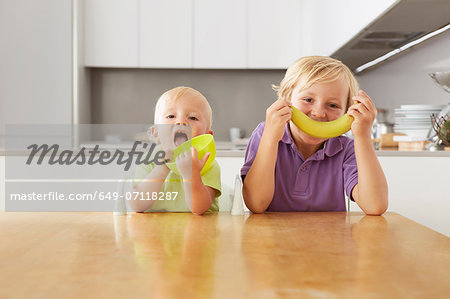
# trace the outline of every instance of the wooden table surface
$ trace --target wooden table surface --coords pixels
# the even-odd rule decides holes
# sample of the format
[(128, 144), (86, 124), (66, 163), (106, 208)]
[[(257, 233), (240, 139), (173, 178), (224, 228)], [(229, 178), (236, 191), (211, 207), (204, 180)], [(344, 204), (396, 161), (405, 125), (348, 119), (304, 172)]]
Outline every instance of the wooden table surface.
[(266, 298), (284, 297), (289, 298), (450, 298), (450, 238), (431, 230), (395, 213), (388, 213), (383, 216), (365, 216), (359, 213), (331, 212), (317, 213), (273, 213), (238, 216), (222, 213), (197, 216), (187, 213), (154, 213), (114, 216), (110, 213), (11, 213), (0, 213), (0, 298), (237, 298), (241, 297)]

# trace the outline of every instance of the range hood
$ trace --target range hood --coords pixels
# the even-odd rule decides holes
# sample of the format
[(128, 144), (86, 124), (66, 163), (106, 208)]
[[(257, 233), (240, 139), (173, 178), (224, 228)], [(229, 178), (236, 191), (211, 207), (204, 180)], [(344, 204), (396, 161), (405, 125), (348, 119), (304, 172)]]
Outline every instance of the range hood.
[(444, 27), (450, 23), (450, 0), (399, 0), (381, 15), (334, 53), (331, 56), (344, 62), (348, 67), (354, 71), (360, 66), (376, 59), (405, 45), (415, 41), (439, 29)]

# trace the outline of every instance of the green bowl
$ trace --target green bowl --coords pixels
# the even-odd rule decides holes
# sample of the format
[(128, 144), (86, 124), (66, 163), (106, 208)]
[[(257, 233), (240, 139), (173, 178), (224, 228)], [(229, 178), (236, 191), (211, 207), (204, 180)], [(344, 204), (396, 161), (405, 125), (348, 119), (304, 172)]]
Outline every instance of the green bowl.
[(171, 161), (166, 163), (167, 167), (178, 175), (180, 174), (177, 168), (175, 160), (180, 154), (190, 150), (193, 145), (197, 150), (199, 159), (202, 159), (205, 154), (209, 152), (211, 153), (207, 161), (202, 169), (200, 173), (202, 175), (209, 171), (213, 164), (216, 155), (216, 151), (214, 139), (211, 134), (204, 134), (195, 137), (185, 142), (178, 146), (174, 150), (174, 155)]

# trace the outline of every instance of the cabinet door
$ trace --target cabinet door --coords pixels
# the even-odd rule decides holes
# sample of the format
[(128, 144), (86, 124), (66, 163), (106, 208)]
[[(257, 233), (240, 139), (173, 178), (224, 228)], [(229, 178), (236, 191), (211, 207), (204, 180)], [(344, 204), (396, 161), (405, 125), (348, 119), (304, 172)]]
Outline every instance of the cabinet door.
[(163, 1), (157, 0), (140, 0), (139, 7), (139, 45), (140, 67), (170, 68), (191, 68), (193, 59), (192, 54), (192, 39), (193, 23), (192, 19), (193, 5), (193, 0), (167, 0)]
[(85, 3), (85, 66), (108, 67), (138, 67), (138, 0), (87, 0)]
[(72, 124), (72, 4), (72, 0), (44, 1), (11, 1), (0, 2), (0, 113), (0, 147), (4, 148), (3, 140), (7, 124)]
[(269, 0), (249, 0), (248, 9), (248, 68), (268, 68), (283, 69), (288, 67), (293, 61), (302, 56), (300, 45), (301, 37), (301, 5), (300, 0), (281, 0), (277, 1)]
[(356, 0), (335, 1), (327, 0), (304, 0), (302, 3), (302, 11), (303, 15), (302, 20), (303, 39), (302, 46), (306, 55), (331, 55), (358, 33), (373, 21), (387, 9), (397, 1), (395, 0), (368, 0), (364, 1)]
[(246, 23), (246, 17), (247, 1), (239, 0), (194, 0), (194, 68), (247, 68), (246, 49), (246, 35), (247, 30)]

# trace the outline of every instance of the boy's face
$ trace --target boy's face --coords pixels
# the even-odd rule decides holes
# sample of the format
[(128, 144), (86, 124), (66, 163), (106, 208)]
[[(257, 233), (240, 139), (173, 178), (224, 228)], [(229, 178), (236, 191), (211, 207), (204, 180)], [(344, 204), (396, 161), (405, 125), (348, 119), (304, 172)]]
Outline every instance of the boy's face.
[[(297, 84), (292, 93), (291, 100), (292, 105), (300, 110), (312, 119), (325, 122), (335, 120), (342, 116), (346, 112), (349, 92), (349, 87), (346, 81), (342, 79), (338, 79), (330, 82), (318, 82), (306, 89), (300, 91), (302, 84)], [(302, 139), (306, 139), (311, 141), (322, 141), (325, 139), (319, 139), (308, 135), (299, 129), (298, 134), (301, 134)]]
[(209, 127), (209, 117), (207, 105), (205, 100), (194, 94), (187, 92), (176, 101), (165, 98), (161, 104), (158, 118), (154, 120), (156, 124), (163, 124), (166, 126), (158, 126), (158, 137), (163, 144), (173, 143), (174, 148), (175, 147), (193, 137), (204, 134), (213, 134), (213, 131)]

